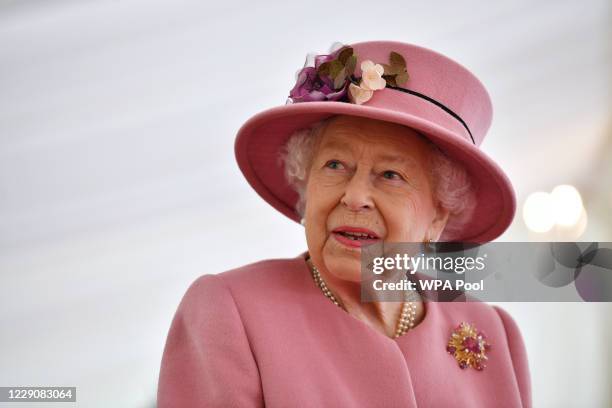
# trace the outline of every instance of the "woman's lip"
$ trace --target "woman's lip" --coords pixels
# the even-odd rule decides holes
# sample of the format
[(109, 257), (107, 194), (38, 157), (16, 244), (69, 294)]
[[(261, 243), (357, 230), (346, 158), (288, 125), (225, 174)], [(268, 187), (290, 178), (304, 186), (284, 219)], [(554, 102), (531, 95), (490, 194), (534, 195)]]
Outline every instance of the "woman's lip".
[(332, 232), (336, 233), (339, 232), (348, 232), (361, 233), (365, 233), (376, 238), (378, 238), (377, 234), (371, 230), (364, 228), (358, 227), (344, 226), (340, 226), (342, 227), (335, 228)]
[(354, 248), (359, 248), (365, 245), (369, 245), (374, 243), (378, 241), (378, 238), (374, 239), (351, 239), (344, 236), (338, 232), (332, 232), (332, 234), (337, 241), (342, 244), (349, 247)]

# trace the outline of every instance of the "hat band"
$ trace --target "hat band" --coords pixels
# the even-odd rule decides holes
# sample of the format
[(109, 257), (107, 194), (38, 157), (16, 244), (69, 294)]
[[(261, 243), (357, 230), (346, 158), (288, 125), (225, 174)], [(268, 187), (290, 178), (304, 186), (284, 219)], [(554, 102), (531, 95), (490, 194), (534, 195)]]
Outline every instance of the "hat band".
[(387, 88), (400, 91), (416, 96), (436, 105), (442, 109), (460, 122), (467, 131), (474, 145), (476, 145), (476, 143), (469, 128), (463, 119), (449, 108), (440, 102), (419, 92), (387, 84), (386, 87)]

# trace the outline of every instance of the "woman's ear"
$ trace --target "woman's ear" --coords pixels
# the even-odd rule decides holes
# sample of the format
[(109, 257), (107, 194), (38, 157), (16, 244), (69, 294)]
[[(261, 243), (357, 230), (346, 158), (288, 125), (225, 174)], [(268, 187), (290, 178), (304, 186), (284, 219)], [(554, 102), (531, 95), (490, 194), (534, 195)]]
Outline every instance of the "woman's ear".
[(435, 210), (435, 213), (429, 228), (427, 237), (432, 241), (438, 241), (448, 221), (450, 211), (439, 204), (438, 204)]

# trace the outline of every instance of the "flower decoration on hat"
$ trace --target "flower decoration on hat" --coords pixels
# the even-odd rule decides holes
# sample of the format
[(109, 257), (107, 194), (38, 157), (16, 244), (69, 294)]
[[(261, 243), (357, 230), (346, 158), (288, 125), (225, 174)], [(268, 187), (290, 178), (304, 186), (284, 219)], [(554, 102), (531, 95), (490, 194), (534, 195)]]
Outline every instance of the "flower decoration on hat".
[(394, 51), (390, 52), (389, 63), (376, 63), (370, 60), (363, 60), (360, 65), (362, 75), (359, 79), (354, 76), (357, 59), (352, 47), (345, 45), (328, 55), (316, 55), (314, 59), (314, 66), (309, 66), (308, 61), (302, 69), (298, 71), (295, 85), (289, 94), (288, 103), (293, 103), (317, 101), (331, 101), (348, 102), (356, 104), (362, 104), (370, 99), (375, 91), (390, 87), (396, 87), (403, 86), (409, 78), (404, 58)]
[(462, 322), (453, 331), (448, 342), (446, 349), (449, 354), (453, 355), (461, 369), (465, 369), (471, 367), (481, 372), (486, 367), (485, 363), (488, 358), (486, 353), (490, 350), (491, 346), (488, 342), (485, 335), (476, 329), (475, 325), (464, 322)]

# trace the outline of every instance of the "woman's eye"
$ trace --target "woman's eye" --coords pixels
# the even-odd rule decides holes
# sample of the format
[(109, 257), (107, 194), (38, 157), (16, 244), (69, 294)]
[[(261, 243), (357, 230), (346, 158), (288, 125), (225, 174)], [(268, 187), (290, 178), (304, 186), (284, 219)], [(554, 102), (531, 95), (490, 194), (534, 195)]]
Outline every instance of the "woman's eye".
[(384, 172), (383, 173), (383, 177), (384, 177), (391, 180), (395, 179), (400, 180), (402, 179), (401, 175), (394, 171), (388, 170)]
[(341, 169), (342, 167), (342, 165), (340, 161), (336, 160), (331, 160), (326, 163), (326, 167), (330, 168), (331, 169)]

